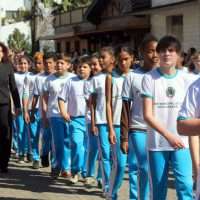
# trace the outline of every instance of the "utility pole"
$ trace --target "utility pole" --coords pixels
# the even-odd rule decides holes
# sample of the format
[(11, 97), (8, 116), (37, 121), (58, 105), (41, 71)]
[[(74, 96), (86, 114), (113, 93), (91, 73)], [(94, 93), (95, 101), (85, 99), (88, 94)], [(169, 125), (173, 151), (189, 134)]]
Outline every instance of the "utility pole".
[(37, 51), (39, 47), (39, 43), (37, 39), (37, 15), (38, 17), (37, 12), (37, 0), (32, 0), (32, 6), (31, 10), (32, 14), (31, 20), (31, 24), (32, 40), (32, 54), (33, 54)]

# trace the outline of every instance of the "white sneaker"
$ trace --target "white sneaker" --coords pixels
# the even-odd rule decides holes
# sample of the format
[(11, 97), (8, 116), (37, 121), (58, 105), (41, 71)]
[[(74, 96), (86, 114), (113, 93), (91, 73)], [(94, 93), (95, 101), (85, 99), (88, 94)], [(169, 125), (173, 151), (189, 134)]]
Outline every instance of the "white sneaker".
[(78, 174), (74, 174), (70, 179), (70, 181), (72, 184), (76, 184), (79, 180), (79, 175)]
[(96, 186), (97, 182), (96, 182), (95, 178), (91, 177), (87, 177), (85, 180), (85, 186), (87, 187), (91, 187)]

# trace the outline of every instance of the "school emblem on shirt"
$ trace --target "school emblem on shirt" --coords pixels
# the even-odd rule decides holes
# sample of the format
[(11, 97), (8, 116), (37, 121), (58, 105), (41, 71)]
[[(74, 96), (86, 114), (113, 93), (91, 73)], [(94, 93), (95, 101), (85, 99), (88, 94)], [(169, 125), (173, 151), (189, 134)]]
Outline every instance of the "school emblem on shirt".
[(166, 91), (166, 93), (167, 97), (172, 98), (175, 96), (175, 89), (172, 87), (168, 87)]

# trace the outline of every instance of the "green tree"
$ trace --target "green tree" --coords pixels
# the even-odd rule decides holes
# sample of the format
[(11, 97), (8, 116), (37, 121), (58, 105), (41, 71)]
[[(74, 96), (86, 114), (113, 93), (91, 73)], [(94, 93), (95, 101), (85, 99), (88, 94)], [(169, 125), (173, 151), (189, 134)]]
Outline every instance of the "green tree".
[(17, 29), (14, 29), (13, 33), (9, 35), (8, 40), (8, 45), (10, 49), (12, 49), (17, 52), (23, 51), (23, 50), (29, 53), (30, 53), (31, 47), (30, 43), (29, 42), (29, 37), (26, 37), (25, 34), (22, 33), (18, 30), (20, 29), (15, 28)]
[(44, 3), (45, 7), (59, 6), (58, 7), (58, 8), (63, 10), (74, 9), (80, 7), (89, 5), (92, 1), (93, 0), (43, 0), (42, 2)]

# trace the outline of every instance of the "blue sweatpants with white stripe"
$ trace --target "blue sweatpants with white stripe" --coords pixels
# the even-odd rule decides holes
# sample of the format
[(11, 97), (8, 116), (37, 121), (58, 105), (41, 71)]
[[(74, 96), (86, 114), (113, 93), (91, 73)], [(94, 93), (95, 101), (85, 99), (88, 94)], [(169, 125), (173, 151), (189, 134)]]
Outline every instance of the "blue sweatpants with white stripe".
[(102, 175), (103, 187), (104, 191), (108, 196), (109, 188), (109, 184), (111, 169), (111, 150), (108, 135), (108, 128), (106, 124), (99, 124), (97, 125), (98, 131), (98, 136), (100, 145), (99, 149), (100, 159), (100, 163), (102, 171)]
[[(87, 158), (87, 172), (86, 176), (89, 177), (94, 177), (95, 175), (96, 163), (98, 156), (98, 136), (97, 136), (92, 133), (91, 132), (91, 124), (88, 124), (87, 129), (88, 144), (87, 149), (88, 147)], [(101, 172), (100, 167), (98, 167), (97, 180), (101, 179)]]
[(149, 151), (149, 157), (150, 173), (151, 187), (152, 185), (151, 192), (151, 200), (164, 200), (166, 199), (167, 191), (167, 184), (169, 165), (171, 165), (172, 169), (175, 179), (175, 183), (178, 200), (192, 200), (193, 198), (193, 192), (192, 167), (192, 163), (190, 155), (190, 152), (188, 148), (178, 150), (170, 151)]
[(85, 147), (86, 141), (85, 143), (86, 131), (86, 121), (84, 116), (79, 116), (81, 117), (71, 117), (70, 125), (71, 143), (71, 151), (72, 163), (71, 167), (72, 169), (72, 173), (75, 174), (83, 172), (84, 168), (85, 154)]
[(55, 168), (61, 171), (70, 171), (71, 169), (70, 165), (71, 163), (71, 157), (70, 144), (70, 140), (69, 123), (64, 121), (64, 119), (60, 117), (53, 117), (51, 118), (50, 119), (50, 128), (53, 136), (52, 139), (52, 168)]
[(147, 149), (147, 132), (145, 131), (130, 131), (128, 141), (129, 145), (128, 156), (129, 177), (130, 190), (129, 191), (130, 200), (138, 200), (136, 199), (145, 200), (149, 200), (149, 185), (148, 170)]
[(25, 154), (26, 152), (27, 154), (27, 141), (28, 141), (26, 137), (27, 137), (26, 128), (25, 122), (22, 114), (21, 114), (17, 116), (16, 119), (16, 125), (18, 137), (18, 146), (19, 156), (24, 156)]
[(114, 128), (116, 136), (116, 144), (112, 145), (111, 144), (112, 160), (112, 167), (110, 181), (109, 192), (109, 196), (110, 196), (112, 200), (117, 200), (118, 198), (118, 191), (122, 184), (123, 179), (126, 165), (127, 161), (127, 155), (122, 153), (120, 146), (120, 126), (114, 126)]
[(52, 147), (51, 149), (52, 141), (52, 136), (51, 129), (50, 127), (46, 127), (44, 128), (43, 126), (42, 131), (43, 129), (42, 140), (42, 144), (41, 157), (46, 156), (48, 156), (51, 151)]
[(38, 108), (34, 115), (35, 119), (35, 121), (30, 123), (28, 126), (29, 130), (27, 130), (28, 139), (29, 137), (31, 140), (32, 154), (34, 162), (35, 161), (39, 161), (40, 158), (39, 153), (39, 140), (41, 128), (41, 119), (39, 115), (39, 111)]

